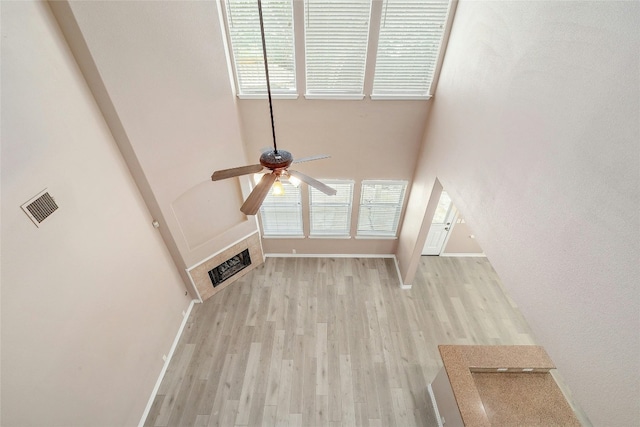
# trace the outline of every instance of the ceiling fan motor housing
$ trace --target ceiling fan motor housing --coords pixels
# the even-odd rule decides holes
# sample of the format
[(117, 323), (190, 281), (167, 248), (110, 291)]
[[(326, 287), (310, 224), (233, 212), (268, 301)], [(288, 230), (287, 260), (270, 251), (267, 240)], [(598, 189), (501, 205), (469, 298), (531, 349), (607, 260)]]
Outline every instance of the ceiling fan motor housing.
[(271, 150), (263, 153), (260, 158), (260, 164), (265, 167), (272, 170), (283, 169), (287, 168), (293, 161), (293, 157), (290, 152), (283, 150), (273, 151), (275, 150)]

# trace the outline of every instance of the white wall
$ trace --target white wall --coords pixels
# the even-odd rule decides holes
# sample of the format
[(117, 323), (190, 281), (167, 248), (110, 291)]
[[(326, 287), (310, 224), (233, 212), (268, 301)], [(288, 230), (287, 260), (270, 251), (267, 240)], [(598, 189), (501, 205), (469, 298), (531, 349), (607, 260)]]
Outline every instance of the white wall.
[[(181, 313), (189, 304), (182, 281), (156, 230), (108, 129), (46, 3), (45, 2), (1, 2), (2, 47), (2, 157), (1, 162), (2, 216), (2, 335), (2, 419), (2, 426), (129, 426), (138, 424), (163, 363), (162, 355), (168, 352), (182, 319)], [(61, 207), (38, 229), (20, 209), (20, 205), (46, 187)]]
[(430, 188), (437, 176), (465, 216), (506, 287), (568, 383), (580, 405), (596, 425), (629, 426), (638, 424), (640, 371), (639, 232), (640, 181), (639, 176), (639, 34), (640, 10), (637, 2), (484, 2), (460, 1), (435, 100), (428, 120), (424, 147), (397, 253), (405, 281), (413, 281), (414, 267), (426, 234), (422, 221)]

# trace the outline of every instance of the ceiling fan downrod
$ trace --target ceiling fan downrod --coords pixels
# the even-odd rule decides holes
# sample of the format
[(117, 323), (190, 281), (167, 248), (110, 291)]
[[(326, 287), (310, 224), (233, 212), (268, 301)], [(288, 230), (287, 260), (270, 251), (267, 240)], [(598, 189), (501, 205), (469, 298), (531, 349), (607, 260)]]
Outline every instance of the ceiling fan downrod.
[(268, 67), (267, 54), (266, 47), (264, 26), (262, 8), (261, 0), (258, 0), (258, 6), (260, 26), (262, 45), (267, 89), (270, 113), (272, 133), (273, 138), (274, 154), (278, 154), (276, 139), (274, 120), (273, 113), (269, 74)]
[(295, 178), (328, 195), (335, 195), (337, 191), (323, 183), (311, 177), (297, 171), (288, 169), (291, 164), (323, 159), (330, 157), (326, 155), (313, 156), (294, 160), (292, 154), (285, 150), (278, 151), (277, 146), (273, 110), (268, 64), (262, 6), (261, 0), (257, 0), (266, 82), (269, 105), (273, 143), (273, 150), (268, 150), (263, 152), (257, 164), (214, 171), (211, 177), (212, 182), (224, 179), (261, 172), (266, 168), (271, 171), (263, 174), (259, 182), (252, 190), (240, 209), (245, 215), (256, 215), (272, 187), (280, 191), (282, 190), (281, 178), (292, 180)]

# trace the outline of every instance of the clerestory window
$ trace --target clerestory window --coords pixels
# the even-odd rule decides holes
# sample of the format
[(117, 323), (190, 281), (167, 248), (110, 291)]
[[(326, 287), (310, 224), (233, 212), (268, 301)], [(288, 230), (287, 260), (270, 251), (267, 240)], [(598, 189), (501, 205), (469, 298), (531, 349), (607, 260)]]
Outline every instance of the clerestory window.
[[(307, 98), (362, 99), (368, 94), (373, 99), (427, 99), (433, 94), (434, 80), (444, 54), (443, 39), (452, 21), (452, 0), (262, 0), (271, 88), (275, 97), (295, 97), (303, 91)], [(257, 4), (257, 0), (223, 0), (225, 7), (225, 22), (237, 95), (242, 98), (262, 97), (267, 94)], [(296, 63), (305, 71), (298, 77), (304, 81), (301, 88), (296, 80)]]

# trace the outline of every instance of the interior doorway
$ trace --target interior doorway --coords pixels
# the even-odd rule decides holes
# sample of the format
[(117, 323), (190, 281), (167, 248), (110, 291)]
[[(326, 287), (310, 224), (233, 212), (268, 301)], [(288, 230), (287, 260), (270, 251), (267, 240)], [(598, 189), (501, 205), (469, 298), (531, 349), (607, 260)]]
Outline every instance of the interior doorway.
[(422, 255), (440, 255), (446, 243), (457, 213), (457, 210), (453, 204), (447, 192), (443, 190), (440, 195), (439, 199), (427, 237), (422, 251)]

